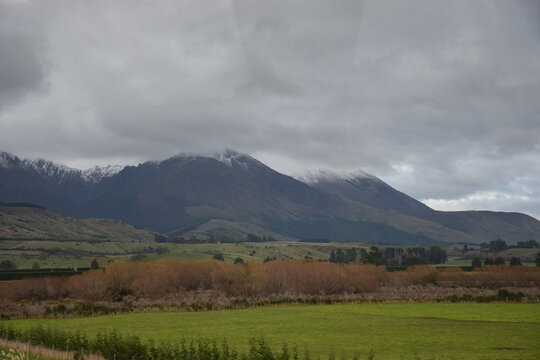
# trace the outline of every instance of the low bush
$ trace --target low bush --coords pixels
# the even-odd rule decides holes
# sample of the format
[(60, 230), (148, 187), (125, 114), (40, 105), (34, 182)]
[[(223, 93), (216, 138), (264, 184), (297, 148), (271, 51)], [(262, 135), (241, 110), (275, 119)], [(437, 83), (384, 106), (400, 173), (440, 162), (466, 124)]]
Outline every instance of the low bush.
[[(74, 351), (74, 359), (80, 359), (82, 355), (91, 353), (100, 355), (106, 359), (123, 360), (168, 360), (172, 359), (185, 360), (299, 360), (300, 357), (295, 347), (290, 350), (287, 344), (283, 344), (281, 351), (274, 351), (263, 338), (253, 338), (249, 340), (249, 350), (245, 353), (240, 353), (235, 349), (229, 346), (225, 338), (219, 345), (215, 340), (204, 338), (195, 339), (188, 341), (182, 340), (178, 343), (157, 343), (153, 341), (143, 342), (137, 335), (124, 335), (116, 330), (99, 332), (95, 337), (89, 337), (81, 332), (74, 333), (38, 326), (23, 330), (13, 328), (0, 323), (0, 338), (19, 341), (64, 351)], [(302, 360), (309, 360), (310, 356), (306, 351)], [(333, 352), (329, 354), (328, 359), (335, 359)], [(371, 351), (367, 358), (374, 358)]]

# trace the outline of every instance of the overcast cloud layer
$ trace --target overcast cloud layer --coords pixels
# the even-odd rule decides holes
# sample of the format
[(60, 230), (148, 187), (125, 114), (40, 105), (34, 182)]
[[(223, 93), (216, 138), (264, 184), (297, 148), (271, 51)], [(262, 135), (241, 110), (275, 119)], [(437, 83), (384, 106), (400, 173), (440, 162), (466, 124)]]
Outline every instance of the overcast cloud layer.
[(540, 1), (469, 0), (435, 1), (284, 0), (272, 1), (231, 0), (155, 1), (0, 0), (0, 149), (22, 156), (50, 159), (80, 168), (97, 164), (130, 163), (164, 158), (180, 152), (207, 153), (229, 148), (248, 153), (278, 170), (289, 174), (322, 168), (338, 171), (364, 170), (438, 209), (489, 209), (525, 212), (540, 217)]

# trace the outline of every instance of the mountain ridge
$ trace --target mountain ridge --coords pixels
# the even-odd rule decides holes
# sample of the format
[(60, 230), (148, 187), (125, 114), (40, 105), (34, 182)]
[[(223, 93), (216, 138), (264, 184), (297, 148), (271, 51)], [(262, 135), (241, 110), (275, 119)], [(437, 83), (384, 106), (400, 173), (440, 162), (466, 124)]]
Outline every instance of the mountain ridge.
[(72, 176), (78, 176), (86, 182), (95, 183), (99, 182), (104, 178), (114, 176), (126, 166), (120, 165), (96, 166), (83, 170), (74, 168), (61, 164), (43, 159), (22, 159), (8, 152), (0, 151), (0, 167), (7, 168), (14, 165), (33, 170), (40, 175), (48, 177), (57, 177), (61, 179)]
[(96, 167), (94, 180), (85, 179), (82, 171), (42, 160), (34, 161), (19, 158), (9, 153), (0, 153), (0, 201), (10, 201), (39, 203), (54, 211), (80, 218), (95, 217), (117, 219), (136, 226), (174, 236), (206, 236), (219, 237), (225, 226), (230, 225), (228, 236), (245, 237), (251, 231), (256, 231), (258, 235), (279, 235), (291, 238), (326, 238), (333, 241), (362, 241), (386, 243), (480, 243), (499, 237), (514, 242), (540, 237), (540, 222), (529, 215), (481, 211), (473, 212), (445, 212), (437, 211), (392, 187), (373, 175), (358, 171), (355, 176), (342, 176), (328, 173), (303, 181), (278, 172), (250, 156), (230, 150), (210, 155), (179, 154), (161, 161), (147, 161), (136, 166)]

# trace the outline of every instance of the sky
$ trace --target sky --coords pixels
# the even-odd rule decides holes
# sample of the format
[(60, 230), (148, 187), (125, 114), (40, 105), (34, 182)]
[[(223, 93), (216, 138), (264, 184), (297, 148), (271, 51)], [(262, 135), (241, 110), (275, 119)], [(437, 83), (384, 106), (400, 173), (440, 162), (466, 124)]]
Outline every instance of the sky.
[(264, 1), (242, 0), (92, 0), (0, 0), (0, 149), (21, 157), (44, 158), (79, 168), (111, 164), (136, 164), (143, 161), (164, 159), (181, 152), (206, 154), (229, 149), (247, 153), (286, 175), (324, 169), (339, 172), (365, 171), (435, 208), (443, 210), (482, 209), (525, 212), (540, 219), (540, 2), (536, 0), (438, 0), (286, 0)]

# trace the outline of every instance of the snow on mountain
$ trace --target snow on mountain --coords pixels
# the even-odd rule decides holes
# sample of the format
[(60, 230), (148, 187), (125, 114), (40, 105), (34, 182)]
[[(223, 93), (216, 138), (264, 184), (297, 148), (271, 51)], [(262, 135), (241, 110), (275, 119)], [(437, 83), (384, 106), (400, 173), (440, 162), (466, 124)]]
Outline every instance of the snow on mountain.
[(121, 165), (111, 165), (103, 167), (96, 166), (92, 168), (84, 170), (75, 169), (64, 165), (41, 159), (21, 159), (16, 156), (6, 152), (0, 152), (0, 167), (11, 168), (17, 167), (22, 169), (35, 171), (35, 172), (44, 177), (57, 179), (56, 181), (61, 182), (67, 179), (79, 178), (88, 183), (96, 183), (107, 177), (113, 176), (120, 172), (125, 167)]
[(9, 167), (11, 161), (13, 157), (14, 156), (6, 152), (0, 152), (0, 167), (6, 168)]
[(157, 164), (177, 159), (185, 161), (190, 161), (200, 159), (206, 159), (210, 158), (216, 160), (225, 165), (232, 168), (235, 167), (239, 167), (247, 171), (251, 168), (255, 166), (260, 167), (265, 165), (260, 162), (252, 157), (246, 154), (240, 153), (233, 150), (228, 149), (222, 152), (218, 152), (207, 154), (181, 153), (163, 161), (155, 162)]
[(32, 159), (23, 159), (20, 163), (20, 168), (31, 169), (35, 171), (42, 176), (47, 177), (53, 177), (57, 178), (62, 179), (69, 177), (77, 176), (79, 170), (75, 169), (59, 164), (40, 159), (36, 160)]
[(100, 181), (105, 178), (111, 177), (117, 174), (126, 167), (122, 165), (109, 165), (103, 167), (97, 166), (84, 170), (80, 170), (80, 176), (87, 182), (92, 183), (96, 183)]
[(348, 181), (353, 181), (360, 179), (366, 179), (379, 180), (376, 177), (360, 170), (352, 172), (343, 173), (339, 173), (327, 170), (319, 170), (317, 171), (307, 171), (301, 174), (297, 174), (293, 175), (294, 178), (305, 183), (309, 185), (314, 185), (323, 182)]
[(213, 154), (211, 157), (228, 166), (229, 167), (233, 167), (237, 166), (242, 168), (245, 170), (249, 170), (253, 166), (265, 166), (257, 160), (250, 156), (242, 153), (239, 153), (233, 150), (228, 149), (223, 152)]

